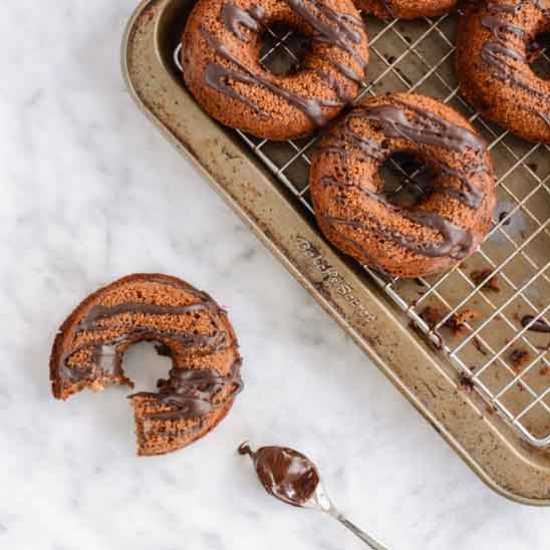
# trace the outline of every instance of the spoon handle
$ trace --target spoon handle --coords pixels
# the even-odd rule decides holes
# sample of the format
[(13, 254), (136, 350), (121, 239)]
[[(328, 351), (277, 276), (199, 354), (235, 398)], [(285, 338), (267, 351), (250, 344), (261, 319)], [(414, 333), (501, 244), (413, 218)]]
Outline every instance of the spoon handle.
[(360, 539), (369, 547), (374, 550), (389, 550), (383, 546), (379, 543), (373, 538), (349, 520), (342, 514), (339, 512), (332, 513), (331, 511), (331, 515)]

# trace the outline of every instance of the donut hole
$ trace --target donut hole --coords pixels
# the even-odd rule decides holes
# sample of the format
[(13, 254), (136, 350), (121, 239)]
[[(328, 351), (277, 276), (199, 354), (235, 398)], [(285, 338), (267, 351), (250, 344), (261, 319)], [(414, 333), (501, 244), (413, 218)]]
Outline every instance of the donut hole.
[(124, 354), (122, 364), (125, 375), (134, 382), (135, 386), (131, 393), (136, 393), (142, 391), (150, 392), (156, 389), (157, 380), (162, 379), (167, 379), (172, 365), (171, 352), (167, 345), (160, 342), (146, 342), (142, 341), (131, 345)]
[(277, 76), (289, 76), (295, 74), (301, 69), (302, 63), (305, 58), (311, 50), (311, 40), (297, 29), (284, 22), (274, 22), (265, 30), (260, 35), (261, 44), (260, 49), (260, 63), (266, 70)]
[(550, 79), (550, 30), (545, 31), (537, 34), (533, 40), (528, 43), (527, 48), (528, 57), (530, 66), (533, 71), (538, 77), (546, 80)]
[(419, 158), (412, 153), (406, 152), (399, 152), (391, 155), (384, 163), (379, 172), (383, 185), (381, 189), (384, 196), (390, 203), (402, 208), (412, 208), (426, 200), (432, 191), (433, 187), (434, 174), (426, 164)]

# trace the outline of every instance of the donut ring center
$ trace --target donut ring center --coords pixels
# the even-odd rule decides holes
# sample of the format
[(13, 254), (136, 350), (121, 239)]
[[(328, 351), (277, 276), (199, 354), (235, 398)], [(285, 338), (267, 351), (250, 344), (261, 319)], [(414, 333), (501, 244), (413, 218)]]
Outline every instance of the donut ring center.
[(382, 181), (382, 186), (379, 190), (388, 202), (399, 208), (414, 209), (427, 200), (434, 188), (434, 180), (435, 176), (433, 170), (417, 153), (407, 150), (393, 152), (380, 166), (378, 174)]
[(170, 370), (174, 367), (173, 362), (173, 357), (169, 342), (163, 340), (157, 336), (152, 340), (141, 339), (131, 343), (121, 355), (120, 372), (130, 382), (133, 391), (150, 391), (154, 389), (159, 379), (164, 378), (168, 378)]
[(259, 63), (265, 70), (277, 76), (282, 77), (294, 75), (300, 71), (307, 57), (311, 55), (312, 41), (303, 31), (283, 21), (279, 21), (269, 25), (269, 27), (265, 27), (260, 36), (261, 44), (259, 52)]

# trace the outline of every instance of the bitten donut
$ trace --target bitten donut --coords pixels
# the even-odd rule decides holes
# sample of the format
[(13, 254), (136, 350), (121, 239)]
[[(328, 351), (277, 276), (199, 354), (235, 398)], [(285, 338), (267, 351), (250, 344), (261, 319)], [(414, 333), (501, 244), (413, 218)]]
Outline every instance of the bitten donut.
[[(488, 230), (495, 201), (493, 168), (485, 143), (464, 118), (452, 109), (431, 98), (410, 94), (388, 94), (364, 100), (322, 139), (313, 159), (310, 176), (311, 192), (317, 219), (322, 231), (333, 244), (347, 254), (389, 276), (414, 277), (425, 276), (446, 270), (464, 259), (474, 251)], [(383, 164), (395, 154), (405, 152), (411, 154), (426, 165), (432, 175), (431, 188), (417, 205), (407, 208), (393, 204), (383, 191), (383, 180), (379, 172)]]
[[(184, 33), (181, 59), (185, 83), (205, 111), (225, 125), (243, 130), (258, 137), (276, 140), (282, 140), (305, 135), (322, 126), (337, 115), (356, 95), (365, 79), (368, 60), (368, 42), (362, 19), (351, 0), (199, 0), (189, 16)], [(260, 62), (261, 36), (266, 27), (275, 23), (284, 23), (311, 39), (311, 48), (304, 58), (298, 71), (287, 75), (277, 75), (265, 69)]]
[(139, 455), (163, 454), (181, 448), (202, 437), (211, 430), (225, 417), (242, 385), (240, 374), (240, 358), (235, 334), (225, 312), (205, 293), (174, 277), (156, 274), (135, 274), (123, 278), (96, 292), (84, 300), (64, 322), (55, 339), (50, 361), (50, 375), (54, 397), (63, 400), (86, 388), (102, 391), (107, 384), (134, 385), (125, 375), (122, 364), (123, 354), (131, 344), (141, 341), (154, 341), (162, 345), (162, 350), (172, 358), (172, 368), (167, 379), (158, 380), (156, 391), (135, 393), (129, 397), (134, 410)]
[(450, 11), (456, 6), (458, 0), (355, 0), (356, 5), (364, 11), (382, 19), (392, 18), (411, 19), (422, 17), (432, 17), (441, 15)]
[(550, 80), (542, 78), (533, 72), (529, 64), (542, 51), (535, 38), (550, 31), (550, 0), (493, 0), (469, 4), (459, 24), (456, 63), (458, 76), (462, 92), (486, 117), (527, 140), (538, 142), (550, 143)]

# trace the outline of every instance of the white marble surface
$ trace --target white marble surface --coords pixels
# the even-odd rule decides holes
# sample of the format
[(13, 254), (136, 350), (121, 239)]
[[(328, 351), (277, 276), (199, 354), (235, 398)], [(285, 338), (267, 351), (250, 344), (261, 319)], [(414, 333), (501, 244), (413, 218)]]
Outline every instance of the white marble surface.
[[(292, 445), (317, 458), (333, 498), (360, 524), (370, 528), (394, 550), (548, 549), (550, 511), (515, 505), (487, 489), (369, 362), (136, 109), (125, 90), (119, 71), (119, 44), (125, 22), (136, 0), (58, 0), (50, 4), (33, 0), (5, 1), (0, 20), (0, 179), (3, 193), (0, 202), (1, 311), (0, 322), (0, 548), (14, 550), (281, 550), (334, 550), (363, 548), (337, 524), (314, 513), (287, 508), (264, 495), (254, 481), (249, 464), (234, 453), (241, 440)], [(131, 414), (122, 389), (111, 389), (100, 395), (83, 394), (65, 403), (54, 402), (48, 387), (48, 354), (57, 326), (74, 304), (97, 286), (132, 271), (161, 271), (181, 276), (208, 290), (229, 308), (242, 342), (247, 386), (227, 420), (214, 433), (195, 446), (160, 459), (135, 458)], [(125, 364), (143, 384), (154, 377), (153, 368), (167, 368), (147, 346), (132, 350)]]

